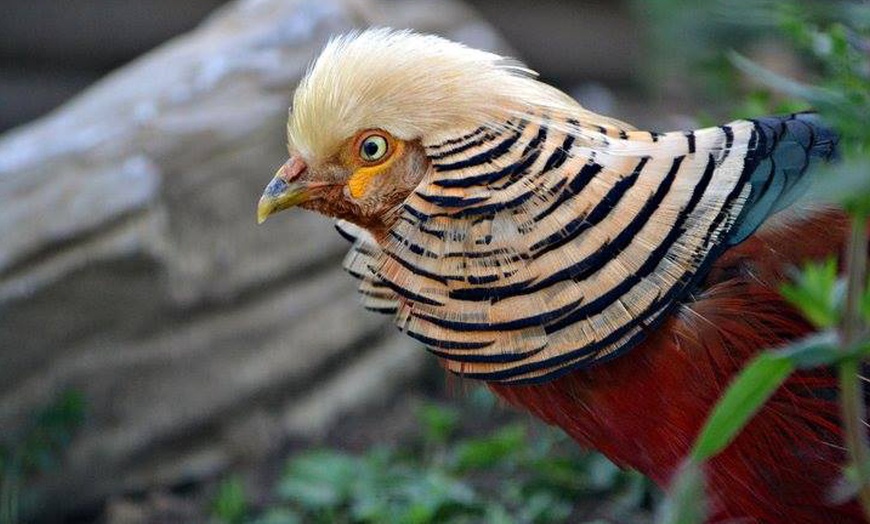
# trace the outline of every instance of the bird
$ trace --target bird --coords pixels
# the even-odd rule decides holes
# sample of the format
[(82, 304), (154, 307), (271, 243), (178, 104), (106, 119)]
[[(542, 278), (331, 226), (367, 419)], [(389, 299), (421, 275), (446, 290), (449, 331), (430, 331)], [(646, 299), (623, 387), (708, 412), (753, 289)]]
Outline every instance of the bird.
[[(667, 490), (712, 408), (737, 373), (755, 354), (813, 333), (813, 325), (780, 296), (779, 288), (796, 265), (840, 254), (847, 225), (843, 212), (805, 198), (818, 164), (836, 159), (839, 136), (814, 113), (765, 116), (692, 131), (651, 132), (586, 109), (568, 95), (544, 82), (522, 62), (435, 36), (404, 30), (374, 28), (333, 37), (296, 87), (287, 124), (289, 157), (266, 187), (256, 209), (259, 223), (285, 208), (300, 207), (335, 218), (338, 231), (352, 243), (343, 267), (357, 279), (363, 307), (391, 316), (399, 329), (426, 347), (450, 374), (482, 382), (506, 402), (562, 429), (582, 446), (598, 450), (619, 466), (636, 469)], [(709, 522), (864, 522), (856, 500), (834, 501), (830, 495), (847, 461), (834, 372), (822, 368), (799, 371), (785, 382), (728, 447), (704, 465)]]

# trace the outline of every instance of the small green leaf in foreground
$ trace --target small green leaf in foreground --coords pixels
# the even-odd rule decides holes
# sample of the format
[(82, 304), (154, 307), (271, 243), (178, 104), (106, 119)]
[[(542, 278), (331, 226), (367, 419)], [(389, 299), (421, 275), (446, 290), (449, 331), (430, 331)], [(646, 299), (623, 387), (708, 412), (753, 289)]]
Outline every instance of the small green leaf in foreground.
[(740, 374), (732, 383), (718, 403), (702, 430), (691, 455), (697, 461), (703, 461), (719, 453), (732, 441), (750, 419), (795, 369), (794, 362), (786, 356), (775, 352), (765, 352), (756, 357)]
[(817, 328), (831, 328), (838, 323), (840, 314), (837, 289), (838, 273), (836, 259), (830, 258), (821, 263), (809, 263), (805, 265), (793, 283), (784, 284), (780, 291), (787, 301), (799, 309)]

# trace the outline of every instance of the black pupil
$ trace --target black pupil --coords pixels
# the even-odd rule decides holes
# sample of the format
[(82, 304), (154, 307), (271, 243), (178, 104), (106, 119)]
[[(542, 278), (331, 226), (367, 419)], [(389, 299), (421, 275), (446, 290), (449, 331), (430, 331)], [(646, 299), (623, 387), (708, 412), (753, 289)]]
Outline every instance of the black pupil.
[(364, 152), (367, 157), (374, 157), (378, 153), (380, 148), (378, 144), (373, 140), (369, 140), (363, 145)]

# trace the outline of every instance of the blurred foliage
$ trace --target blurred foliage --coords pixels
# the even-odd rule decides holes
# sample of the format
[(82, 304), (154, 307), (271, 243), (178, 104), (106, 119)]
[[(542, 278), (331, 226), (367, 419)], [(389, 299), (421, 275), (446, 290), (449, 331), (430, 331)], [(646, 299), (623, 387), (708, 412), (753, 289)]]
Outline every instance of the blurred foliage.
[(216, 495), (212, 503), (212, 514), (216, 520), (228, 524), (238, 524), (243, 523), (250, 509), (247, 495), (243, 481), (239, 476), (232, 475), (222, 481), (218, 486)]
[(769, 6), (772, 2), (765, 0), (710, 0), (703, 2), (694, 2), (687, 0), (636, 0), (634, 4), (642, 19), (647, 21), (652, 59), (648, 64), (645, 73), (653, 85), (664, 86), (669, 76), (676, 75), (682, 80), (689, 81), (696, 92), (722, 99), (734, 100), (739, 81), (721, 50), (725, 49), (742, 49), (754, 42), (760, 42), (777, 24), (772, 18)]
[(237, 511), (251, 506), (237, 498), (243, 491), (237, 481), (231, 479), (224, 482), (213, 505), (217, 520), (233, 524), (244, 521), (260, 524), (332, 523), (473, 523), (540, 523), (581, 522), (574, 513), (578, 501), (598, 497), (606, 493), (619, 494), (614, 510), (626, 517), (641, 512), (640, 505), (649, 503), (651, 486), (638, 474), (622, 471), (600, 455), (581, 451), (561, 432), (538, 424), (528, 425), (509, 421), (483, 434), (468, 435), (467, 421), (491, 419), (495, 416), (492, 397), (487, 390), (477, 388), (468, 401), (450, 406), (433, 403), (424, 404), (417, 413), (419, 433), (411, 444), (397, 449), (381, 446), (358, 455), (331, 449), (305, 451), (290, 458), (275, 490), (275, 503), (256, 512), (246, 510), (248, 519), (240, 519)]
[(76, 431), (84, 422), (85, 412), (85, 403), (83, 395), (79, 391), (70, 390), (62, 393), (49, 404), (32, 414), (28, 423), (14, 433), (4, 437), (0, 445), (0, 524), (12, 524), (19, 521), (22, 505), (28, 504), (26, 493), (22, 491), (22, 487), (30, 477), (55, 471), (60, 465), (63, 451), (71, 441)]
[[(646, 75), (654, 86), (668, 86), (668, 77), (677, 76), (681, 81), (691, 83), (695, 94), (725, 102), (728, 112), (733, 112), (746, 97), (744, 78), (731, 66), (726, 50), (734, 50), (747, 55), (769, 43), (797, 51), (795, 58), (804, 62), (808, 71), (821, 72), (831, 61), (817, 55), (832, 50), (820, 28), (846, 24), (858, 32), (866, 31), (870, 24), (866, 6), (858, 1), (818, 0), (708, 0), (704, 2), (685, 0), (635, 0), (634, 5), (639, 17), (647, 23), (652, 60), (647, 61)], [(757, 102), (773, 102), (766, 110), (779, 104), (779, 99), (762, 90), (748, 99), (761, 109)], [(790, 112), (795, 101), (789, 101), (779, 108)], [(806, 102), (796, 102), (805, 108)]]

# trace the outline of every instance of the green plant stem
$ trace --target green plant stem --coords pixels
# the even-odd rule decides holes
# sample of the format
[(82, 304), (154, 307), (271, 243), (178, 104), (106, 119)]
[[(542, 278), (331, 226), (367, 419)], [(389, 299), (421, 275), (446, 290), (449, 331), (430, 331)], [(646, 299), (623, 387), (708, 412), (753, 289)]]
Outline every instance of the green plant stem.
[(861, 381), (859, 377), (859, 361), (855, 359), (848, 359), (839, 365), (839, 376), (842, 399), (841, 404), (843, 415), (846, 444), (849, 452), (851, 462), (854, 464), (859, 488), (858, 495), (866, 517), (870, 521), (870, 473), (867, 466), (870, 453), (864, 434), (863, 418), (859, 414), (864, 412), (864, 406)]
[(842, 334), (845, 347), (849, 347), (858, 342), (863, 327), (862, 310), (862, 301), (867, 281), (867, 267), (868, 237), (867, 216), (859, 215), (853, 218), (847, 256), (847, 288), (846, 305), (843, 319)]
[[(845, 439), (850, 459), (856, 471), (858, 486), (858, 496), (866, 517), (870, 521), (870, 448), (868, 444), (864, 420), (866, 411), (860, 374), (861, 360), (851, 358), (843, 361), (839, 366), (839, 377), (841, 393), (841, 406), (844, 425)], [(844, 348), (852, 348), (860, 336), (862, 327), (861, 302), (866, 283), (867, 257), (867, 218), (859, 215), (853, 218), (847, 256), (847, 288), (846, 305), (841, 327), (841, 341)]]

